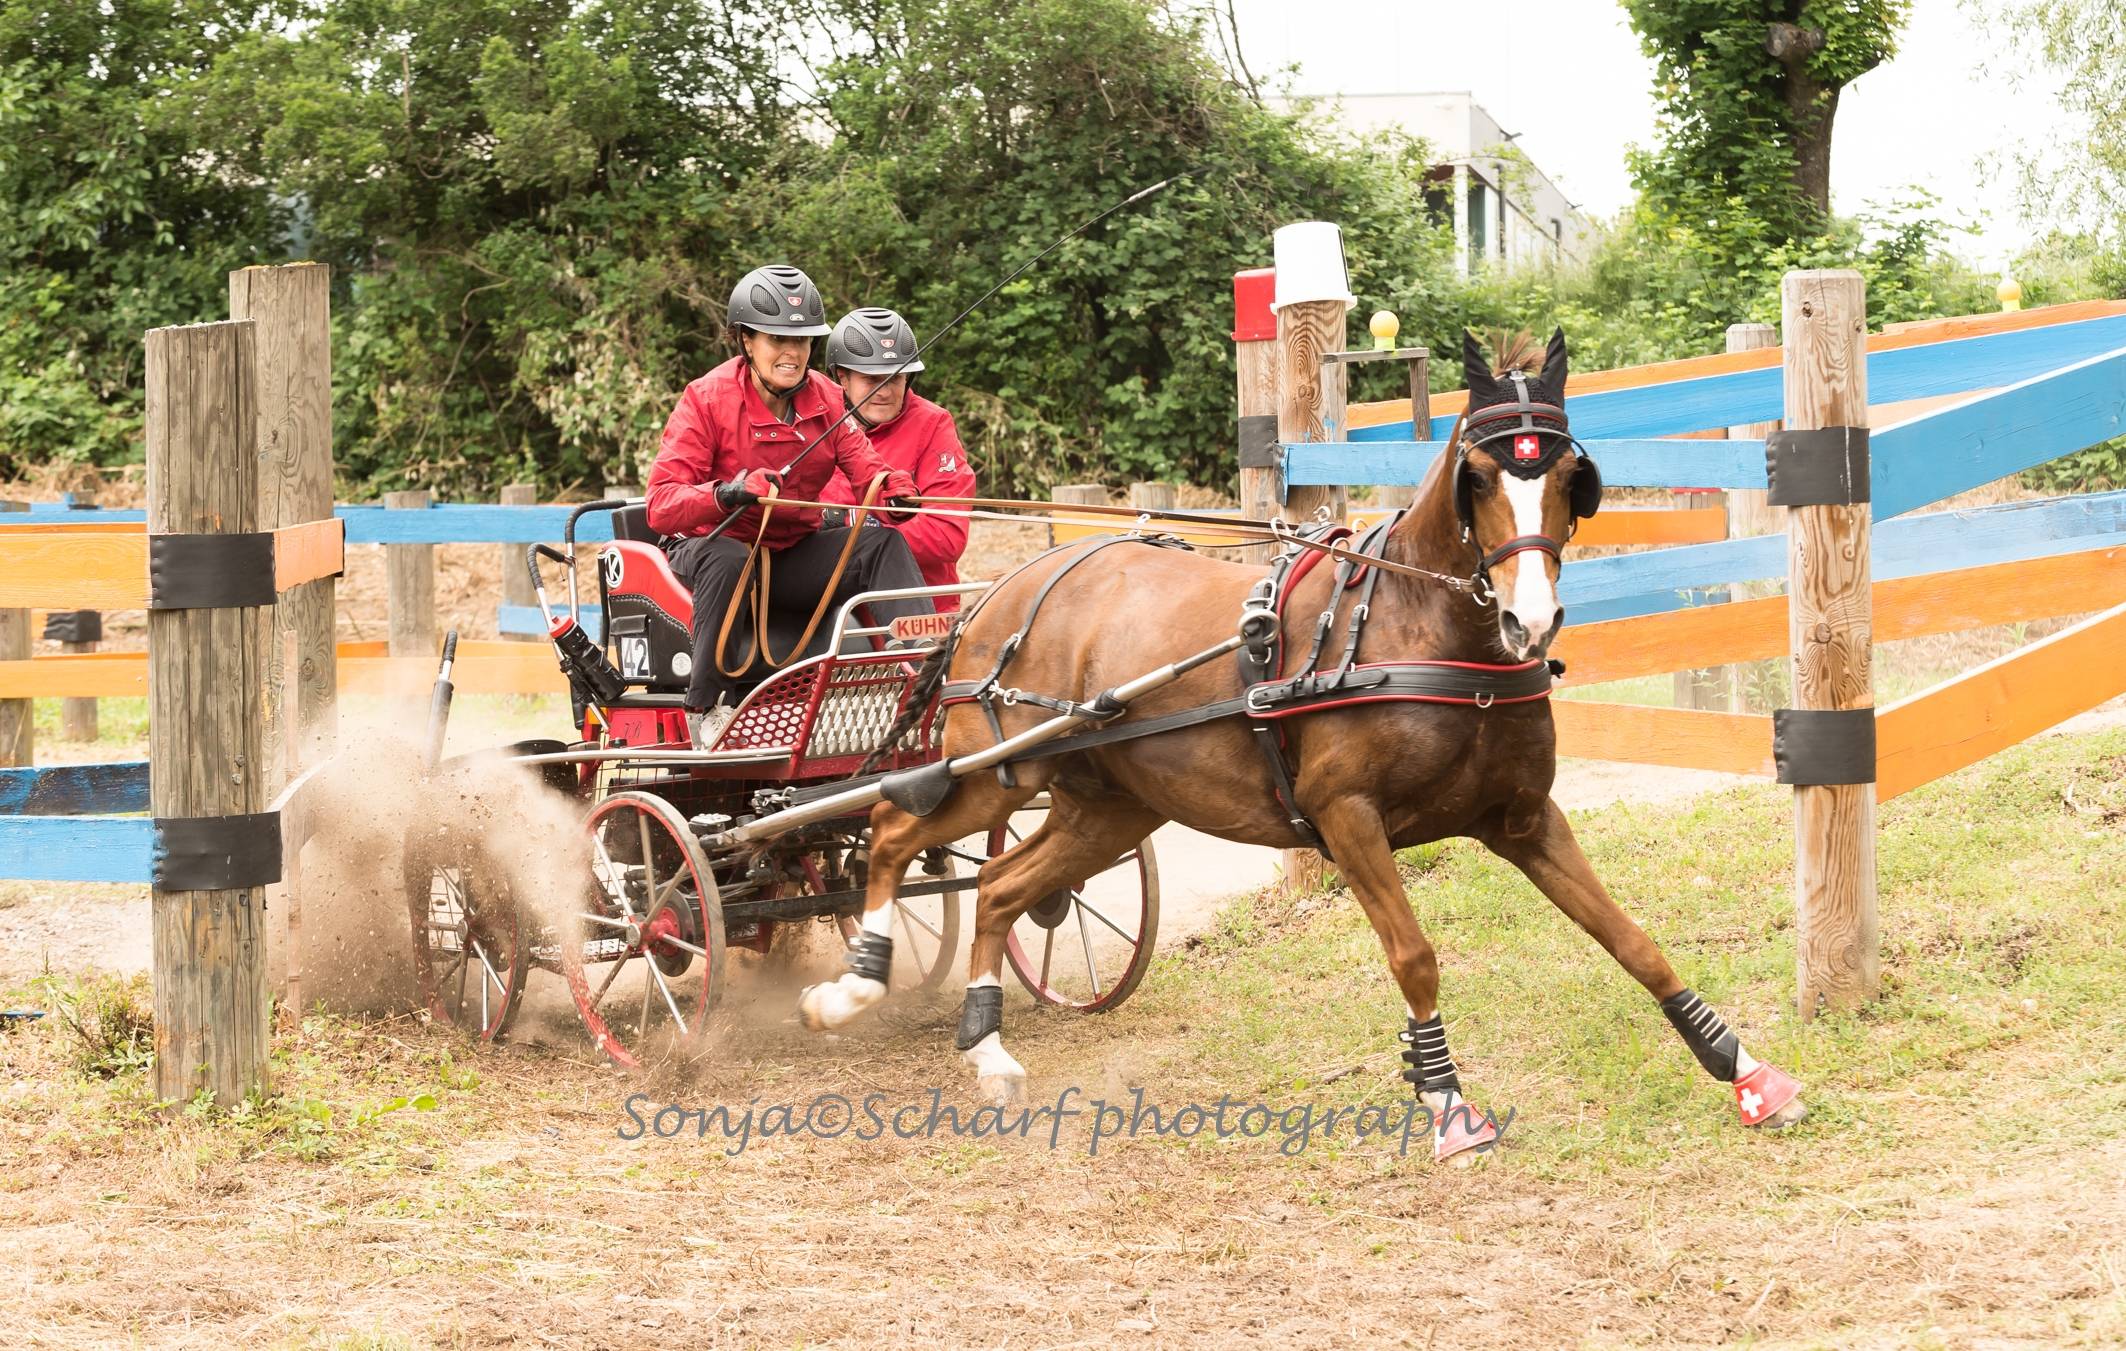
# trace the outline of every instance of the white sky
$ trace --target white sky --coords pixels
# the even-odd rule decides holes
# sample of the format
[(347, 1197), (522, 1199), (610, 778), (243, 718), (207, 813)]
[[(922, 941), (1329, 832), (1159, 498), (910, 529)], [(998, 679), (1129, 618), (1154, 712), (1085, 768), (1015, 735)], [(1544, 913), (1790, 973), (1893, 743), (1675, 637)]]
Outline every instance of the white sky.
[[(1259, 79), (1295, 63), (1294, 93), (1351, 94), (1469, 90), (1567, 196), (1593, 215), (1608, 216), (1630, 201), (1625, 147), (1650, 141), (1653, 127), (1650, 68), (1620, 6), (1605, 0), (1513, 0), (1501, 5), (1435, 0), (1232, 0), (1248, 64)], [(2000, 7), (1971, 0), (1918, 0), (1895, 58), (1845, 89), (1835, 123), (1832, 168), (1834, 209), (1848, 214), (1893, 201), (1913, 186), (1935, 194), (1942, 217), (1967, 228), (1950, 241), (1955, 250), (1990, 267), (2000, 265), (2030, 238), (2031, 230), (2014, 209), (2013, 177), (1994, 187), (1984, 166), (1989, 160), (2014, 162), (2024, 143), (2049, 143), (2064, 116), (2041, 77), (2018, 83), (1983, 66), (1998, 59), (1981, 14)]]

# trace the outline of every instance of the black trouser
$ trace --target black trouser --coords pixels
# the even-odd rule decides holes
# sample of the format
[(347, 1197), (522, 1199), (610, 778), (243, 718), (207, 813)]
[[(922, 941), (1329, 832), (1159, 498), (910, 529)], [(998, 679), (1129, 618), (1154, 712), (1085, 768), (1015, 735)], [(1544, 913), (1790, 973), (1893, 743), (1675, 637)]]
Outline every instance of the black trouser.
[[(727, 694), (734, 704), (749, 682), (727, 678), (718, 670), (715, 657), (717, 636), (748, 551), (747, 545), (727, 538), (689, 537), (669, 546), (671, 567), (693, 592), (692, 670), (685, 703), (689, 709), (706, 710)], [(795, 614), (802, 622), (818, 604), (851, 530), (821, 529), (786, 548), (772, 551), (770, 610)], [(828, 611), (821, 621), (822, 631), (832, 624), (834, 610), (857, 592), (921, 587), (927, 584), (900, 531), (882, 526), (862, 527)], [(750, 600), (742, 604), (726, 645), (725, 662), (735, 667), (753, 661), (756, 628)], [(886, 624), (903, 615), (931, 614), (935, 607), (929, 597), (867, 604), (873, 624)]]

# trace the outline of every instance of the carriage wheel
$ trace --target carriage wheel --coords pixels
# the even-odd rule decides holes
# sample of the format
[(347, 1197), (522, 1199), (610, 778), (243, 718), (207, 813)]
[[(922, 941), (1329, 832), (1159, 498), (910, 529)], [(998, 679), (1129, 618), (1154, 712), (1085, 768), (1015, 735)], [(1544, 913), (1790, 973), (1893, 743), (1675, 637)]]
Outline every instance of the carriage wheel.
[[(1024, 986), (1041, 1002), (1086, 1013), (1106, 1012), (1125, 1001), (1141, 981), (1154, 952), (1159, 910), (1158, 870), (1149, 838), (1079, 888), (1056, 891), (1017, 918), (1006, 938), (1006, 959)], [(1024, 810), (988, 836), (989, 857), (995, 857), (1031, 834), (1038, 824)]]
[(517, 1011), (526, 973), (528, 952), (519, 911), (505, 882), (472, 844), (438, 836), (425, 845), (409, 848), (405, 868), (416, 976), (421, 1002), (435, 1019), (452, 1025), (483, 1041), (502, 1037)]
[[(929, 992), (938, 989), (951, 970), (958, 947), (963, 891), (895, 898), (889, 933), (894, 943), (893, 962), (888, 992)], [(852, 941), (861, 928), (861, 915), (838, 915), (835, 919), (844, 941)], [(930, 881), (956, 877), (959, 869), (951, 856), (944, 857), (945, 871), (936, 878), (918, 869), (912, 875), (919, 880)], [(804, 861), (809, 883), (818, 892), (826, 889), (811, 859)]]
[(593, 1043), (619, 1067), (634, 1069), (661, 1049), (684, 1049), (698, 1037), (723, 990), (725, 935), (720, 897), (711, 867), (683, 815), (669, 803), (649, 793), (621, 792), (596, 803), (585, 819), (593, 846), (591, 885), (560, 946), (563, 972)]

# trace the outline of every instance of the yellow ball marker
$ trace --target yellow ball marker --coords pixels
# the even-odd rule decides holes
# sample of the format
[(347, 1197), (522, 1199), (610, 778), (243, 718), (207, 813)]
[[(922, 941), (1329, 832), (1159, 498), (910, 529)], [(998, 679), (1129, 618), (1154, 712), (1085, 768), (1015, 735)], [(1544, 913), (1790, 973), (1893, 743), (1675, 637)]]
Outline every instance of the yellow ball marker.
[(1369, 321), (1369, 330), (1374, 340), (1375, 350), (1386, 351), (1395, 350), (1395, 341), (1399, 331), (1399, 320), (1393, 312), (1382, 309), (1374, 312)]

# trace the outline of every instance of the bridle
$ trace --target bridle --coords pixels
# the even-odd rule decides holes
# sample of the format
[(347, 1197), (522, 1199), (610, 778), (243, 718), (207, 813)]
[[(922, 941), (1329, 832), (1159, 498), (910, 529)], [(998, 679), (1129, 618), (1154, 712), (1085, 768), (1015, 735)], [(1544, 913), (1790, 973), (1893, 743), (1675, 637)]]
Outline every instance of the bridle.
[[(1491, 570), (1524, 551), (1540, 550), (1562, 564), (1562, 549), (1576, 531), (1577, 521), (1596, 514), (1603, 491), (1599, 471), (1581, 443), (1572, 434), (1562, 405), (1532, 398), (1524, 372), (1517, 369), (1505, 373), (1515, 392), (1513, 401), (1490, 404), (1465, 412), (1458, 427), (1450, 490), (1463, 541), (1479, 552), (1475, 575), (1489, 591)], [(1570, 524), (1564, 540), (1538, 533), (1513, 537), (1486, 553), (1475, 539), (1473, 493), (1466, 466), (1472, 450), (1491, 448), (1506, 472), (1528, 480), (1544, 475), (1568, 448), (1578, 460), (1570, 487)], [(1510, 443), (1508, 450), (1497, 450), (1498, 443)]]

